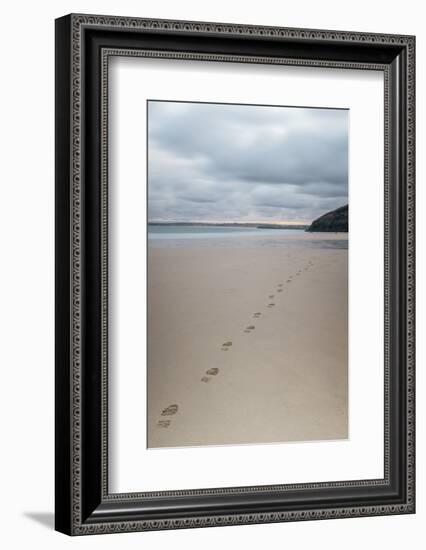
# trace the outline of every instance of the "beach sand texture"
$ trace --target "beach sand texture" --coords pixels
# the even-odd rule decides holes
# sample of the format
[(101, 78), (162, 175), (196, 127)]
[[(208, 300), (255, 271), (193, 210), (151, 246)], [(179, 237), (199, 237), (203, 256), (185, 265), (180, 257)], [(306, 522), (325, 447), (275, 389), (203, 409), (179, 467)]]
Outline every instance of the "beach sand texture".
[[(300, 234), (296, 237), (278, 236), (272, 246), (258, 246), (254, 237), (247, 246), (205, 247), (198, 243), (173, 247), (150, 244), (148, 254), (148, 448), (346, 439), (348, 435), (348, 250), (307, 246), (307, 241), (338, 238), (347, 240), (347, 235)], [(286, 246), (285, 239), (291, 239), (291, 246)]]

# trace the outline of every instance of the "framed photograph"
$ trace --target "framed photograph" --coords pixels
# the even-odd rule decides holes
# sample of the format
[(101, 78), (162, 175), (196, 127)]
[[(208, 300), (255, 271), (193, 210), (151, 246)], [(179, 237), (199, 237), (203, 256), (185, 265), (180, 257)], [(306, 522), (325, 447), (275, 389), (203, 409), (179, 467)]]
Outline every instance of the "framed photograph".
[(415, 38), (407, 36), (72, 14), (56, 21), (56, 530), (74, 535), (415, 513), (414, 407), (414, 270)]

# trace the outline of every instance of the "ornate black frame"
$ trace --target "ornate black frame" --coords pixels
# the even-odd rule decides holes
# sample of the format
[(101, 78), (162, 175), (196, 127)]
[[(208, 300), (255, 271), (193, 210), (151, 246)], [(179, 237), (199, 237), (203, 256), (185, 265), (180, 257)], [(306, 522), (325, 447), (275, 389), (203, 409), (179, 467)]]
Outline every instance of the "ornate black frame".
[[(406, 36), (146, 19), (72, 14), (56, 20), (56, 455), (56, 530), (73, 535), (361, 516), (414, 513), (414, 273), (415, 37)], [(107, 82), (108, 58), (112, 55), (122, 55), (237, 62), (289, 64), (383, 71), (385, 80), (385, 319), (385, 440), (384, 479), (149, 493), (109, 494), (107, 482), (107, 201)]]

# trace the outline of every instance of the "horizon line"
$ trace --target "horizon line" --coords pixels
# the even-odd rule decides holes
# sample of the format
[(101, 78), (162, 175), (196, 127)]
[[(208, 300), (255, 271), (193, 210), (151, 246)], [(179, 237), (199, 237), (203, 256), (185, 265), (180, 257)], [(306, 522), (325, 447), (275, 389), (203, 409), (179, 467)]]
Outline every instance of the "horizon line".
[(198, 220), (148, 220), (147, 223), (150, 224), (181, 224), (185, 223), (192, 224), (213, 224), (217, 225), (222, 224), (258, 224), (281, 225), (303, 225), (310, 224), (312, 221), (274, 221), (256, 220), (250, 221), (246, 220), (242, 221), (230, 220), (218, 220), (214, 221)]

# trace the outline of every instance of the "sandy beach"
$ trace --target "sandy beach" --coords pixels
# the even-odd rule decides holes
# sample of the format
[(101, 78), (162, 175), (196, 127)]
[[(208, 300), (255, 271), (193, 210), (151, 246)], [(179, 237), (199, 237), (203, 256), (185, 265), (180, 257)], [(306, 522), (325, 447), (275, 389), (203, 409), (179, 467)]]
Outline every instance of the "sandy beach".
[(348, 291), (347, 287), (348, 249), (329, 247), (327, 241), (347, 239), (347, 234), (312, 234), (299, 232), (293, 235), (274, 236), (267, 240), (249, 236), (244, 246), (235, 243), (207, 246), (201, 241), (181, 242), (179, 246), (166, 246), (150, 241), (148, 250), (148, 447), (165, 447), (262, 443), (343, 439), (348, 437)]

